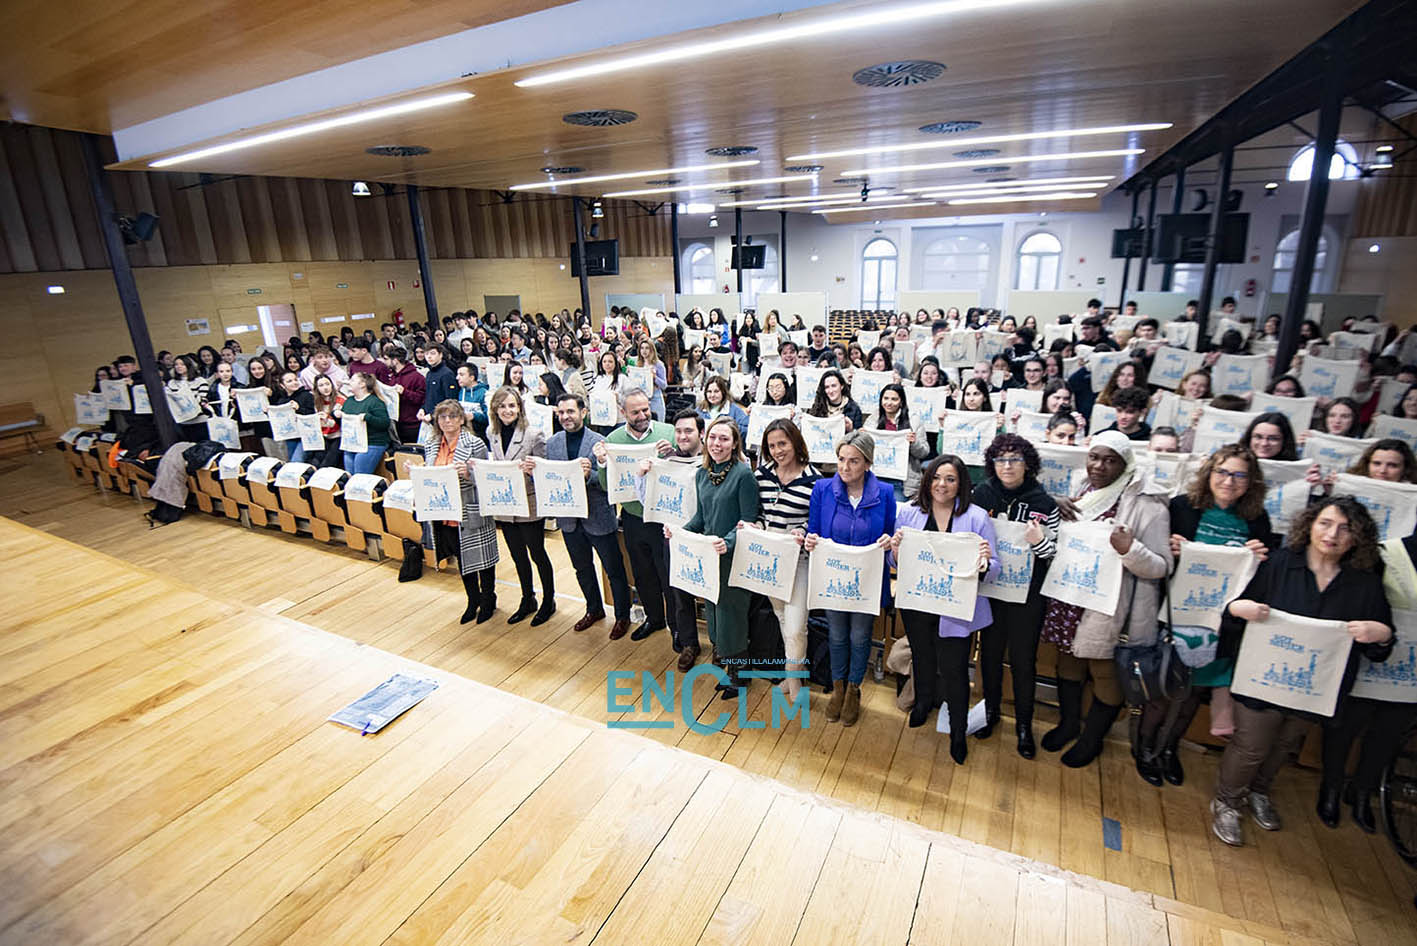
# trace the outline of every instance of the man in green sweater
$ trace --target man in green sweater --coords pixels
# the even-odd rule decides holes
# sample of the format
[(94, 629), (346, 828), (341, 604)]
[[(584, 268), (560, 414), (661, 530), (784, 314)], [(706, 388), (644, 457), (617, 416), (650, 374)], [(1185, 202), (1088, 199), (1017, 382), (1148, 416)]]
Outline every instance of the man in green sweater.
[[(635, 584), (646, 618), (631, 634), (631, 639), (639, 642), (666, 625), (666, 615), (671, 612), (667, 541), (659, 524), (644, 522), (642, 505), (634, 500), (621, 503), (621, 524)], [(601, 487), (608, 490), (606, 445), (655, 445), (659, 456), (667, 456), (673, 449), (674, 429), (667, 424), (652, 419), (649, 396), (641, 388), (632, 388), (621, 394), (620, 406), (627, 422), (609, 433), (602, 443), (596, 444), (594, 451), (600, 468), (597, 474)]]

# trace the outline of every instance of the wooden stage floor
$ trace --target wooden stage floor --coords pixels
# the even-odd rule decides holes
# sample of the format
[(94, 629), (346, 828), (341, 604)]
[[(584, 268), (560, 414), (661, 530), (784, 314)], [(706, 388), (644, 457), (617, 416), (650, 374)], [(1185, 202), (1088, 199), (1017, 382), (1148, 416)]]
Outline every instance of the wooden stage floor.
[[(693, 735), (682, 725), (641, 735), (607, 729), (606, 674), (611, 668), (665, 672), (674, 660), (663, 633), (639, 644), (569, 631), (581, 607), (567, 596), (546, 626), (459, 626), (461, 583), (446, 573), (398, 585), (394, 564), (196, 514), (149, 533), (134, 500), (66, 485), (54, 454), (0, 468), (0, 541), (11, 599), (0, 632), (0, 943), (193, 943), (684, 942), (1417, 944), (1413, 874), (1386, 845), (1348, 825), (1330, 832), (1313, 816), (1314, 775), (1286, 769), (1276, 798), (1287, 827), (1271, 835), (1247, 826), (1248, 847), (1232, 851), (1211, 837), (1205, 812), (1216, 757), (1187, 752), (1187, 785), (1156, 790), (1137, 779), (1124, 747), (1110, 744), (1100, 766), (1070, 771), (1046, 753), (1032, 763), (1017, 758), (1010, 735), (972, 744), (968, 764), (956, 768), (934, 730), (908, 730), (889, 686), (867, 682), (862, 723), (850, 729), (824, 723), (816, 695), (811, 725)], [(437, 676), (442, 688), (379, 735), (366, 738), (323, 720), (399, 668)], [(693, 703), (702, 720), (723, 708), (702, 686)], [(770, 713), (762, 682), (748, 696), (755, 722)], [(577, 593), (558, 540), (552, 539), (564, 592)]]

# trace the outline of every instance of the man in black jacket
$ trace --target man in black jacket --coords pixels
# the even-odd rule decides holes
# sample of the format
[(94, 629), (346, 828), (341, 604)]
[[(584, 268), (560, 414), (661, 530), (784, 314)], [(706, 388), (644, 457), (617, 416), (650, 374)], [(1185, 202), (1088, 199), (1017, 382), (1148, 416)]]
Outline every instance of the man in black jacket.
[(443, 361), (442, 349), (437, 346), (431, 346), (425, 350), (425, 356), (429, 369), (425, 378), (426, 390), (422, 408), (418, 414), (418, 420), (432, 422), (434, 407), (443, 400), (452, 399), (456, 400), (458, 387), (455, 374)]

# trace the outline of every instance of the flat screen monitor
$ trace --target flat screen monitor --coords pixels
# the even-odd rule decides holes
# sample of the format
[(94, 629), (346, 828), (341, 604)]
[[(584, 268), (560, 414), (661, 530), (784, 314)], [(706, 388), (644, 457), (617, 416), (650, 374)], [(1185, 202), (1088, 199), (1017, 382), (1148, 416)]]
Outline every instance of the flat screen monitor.
[[(598, 240), (584, 242), (587, 276), (613, 276), (619, 274), (618, 261), (618, 240)], [(576, 252), (576, 247), (573, 242), (570, 247), (571, 274), (574, 279), (580, 277), (580, 269)]]
[(1145, 228), (1132, 228), (1128, 229), (1113, 229), (1112, 238), (1111, 258), (1118, 259), (1132, 258), (1137, 259), (1141, 257), (1144, 249)]
[(742, 256), (742, 269), (747, 270), (765, 269), (765, 245), (752, 245), (746, 244), (741, 247), (733, 246), (730, 268), (737, 270), (740, 252)]
[[(1210, 214), (1163, 215), (1158, 217), (1157, 235), (1153, 249), (1153, 260), (1157, 262), (1184, 263), (1204, 263), (1206, 258), (1206, 240), (1210, 223)], [(1243, 263), (1246, 259), (1249, 213), (1230, 213), (1223, 215), (1220, 237), (1219, 263)]]

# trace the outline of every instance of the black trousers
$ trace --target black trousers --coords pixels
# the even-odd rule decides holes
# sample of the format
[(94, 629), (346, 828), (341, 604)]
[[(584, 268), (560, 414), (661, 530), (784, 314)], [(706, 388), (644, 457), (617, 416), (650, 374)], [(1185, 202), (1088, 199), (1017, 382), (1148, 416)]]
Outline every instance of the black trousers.
[(554, 601), (554, 570), (544, 547), (544, 519), (536, 519), (529, 522), (498, 522), (498, 527), (502, 534), (514, 563), (522, 591), (523, 599), (534, 598), (535, 593), (532, 580), (532, 565), (534, 561), (541, 582), (544, 602)]
[[(469, 606), (481, 603), (480, 598), (488, 601), (490, 606), (495, 606), (495, 566), (490, 566), (473, 573), (461, 574), (461, 546), (458, 527), (435, 521), (432, 525), (435, 555), (441, 560), (450, 556), (457, 561)], [(419, 544), (413, 554), (422, 555), (422, 548)], [(406, 551), (412, 551), (405, 544)]]
[(1417, 704), (1385, 702), (1349, 696), (1343, 700), (1334, 718), (1324, 725), (1322, 750), (1323, 782), (1336, 788), (1342, 784), (1351, 747), (1355, 739), (1362, 738), (1358, 762), (1353, 775), (1353, 783), (1359, 790), (1376, 791), (1384, 771), (1401, 748), (1408, 730), (1417, 717)]
[(397, 420), (396, 425), (400, 440), (407, 445), (416, 445), (418, 441), (417, 437), (421, 423), (417, 421), (406, 422)]
[(906, 609), (899, 609), (911, 648), (912, 666), (916, 705), (935, 705), (942, 697), (948, 714), (951, 734), (966, 733), (970, 698), (969, 665), (972, 635), (958, 638), (939, 636), (939, 616)]
[(621, 517), (626, 549), (632, 569), (635, 587), (650, 627), (664, 627), (675, 610), (669, 582), (668, 547), (661, 523), (646, 522), (640, 517), (625, 510)]
[(1010, 665), (1017, 724), (1030, 725), (1033, 718), (1036, 675), (1036, 658), (1045, 604), (1043, 596), (1031, 594), (1028, 601), (1021, 603), (990, 601), (994, 623), (980, 632), (980, 656), (981, 682), (986, 706), (992, 717), (997, 717), (1002, 700), (1002, 679), (1005, 651)]

